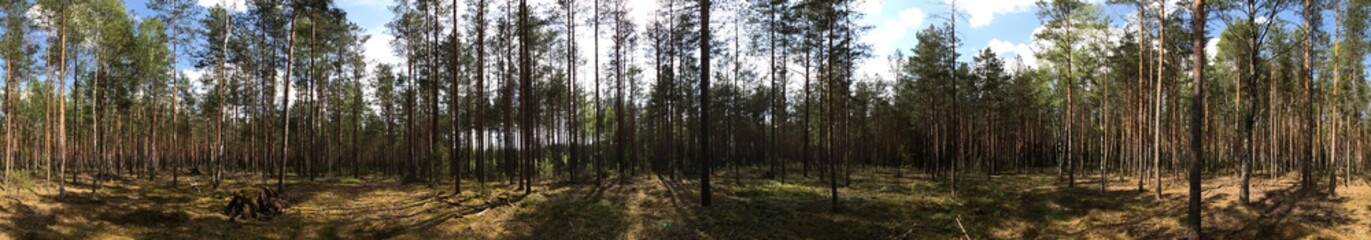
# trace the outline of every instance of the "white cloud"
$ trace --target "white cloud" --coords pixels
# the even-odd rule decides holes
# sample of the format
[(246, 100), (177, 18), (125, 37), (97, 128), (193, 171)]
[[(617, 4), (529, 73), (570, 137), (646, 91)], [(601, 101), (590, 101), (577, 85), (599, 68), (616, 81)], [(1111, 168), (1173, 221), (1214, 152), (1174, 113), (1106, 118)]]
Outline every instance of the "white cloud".
[[(1174, 12), (1183, 8), (1187, 9), (1191, 6), (1187, 5), (1180, 5), (1180, 0), (1164, 0), (1167, 2), (1166, 7), (1166, 13), (1170, 14)], [(1149, 21), (1155, 21), (1156, 16), (1155, 15), (1158, 5), (1158, 1), (1148, 1), (1146, 3), (1149, 17)], [(1128, 5), (1131, 11), (1127, 15), (1137, 15), (1136, 9), (1136, 5)], [(1102, 1), (1095, 0), (1090, 2), (1097, 3), (1097, 4)], [(1130, 19), (1136, 20), (1136, 17)]]
[(389, 42), (395, 38), (392, 35), (384, 33), (383, 30), (377, 29), (371, 29), (368, 33), (371, 37), (363, 46), (363, 54), (369, 59), (377, 63), (390, 64), (397, 64), (400, 62)]
[[(893, 53), (898, 50), (895, 45), (899, 41), (904, 38), (913, 36), (912, 32), (918, 27), (923, 26), (926, 15), (920, 8), (907, 8), (899, 12), (893, 18), (887, 17), (863, 37), (864, 42), (871, 44), (873, 53), (878, 56), (882, 56)], [(885, 73), (889, 65), (889, 61), (884, 57), (875, 57), (870, 59), (860, 67), (859, 72), (866, 74), (876, 74), (886, 78)], [(870, 16), (879, 16), (877, 15), (867, 15)]]
[[(1036, 9), (1036, 0), (977, 0), (973, 2), (969, 1), (958, 1), (958, 8), (962, 9), (969, 17), (968, 21), (972, 28), (979, 28), (989, 25), (998, 15), (1025, 12)], [(1104, 2), (1103, 0), (1087, 0), (1086, 2), (1094, 4), (1100, 4)], [(953, 0), (944, 0), (944, 4), (951, 4)], [(1174, 3), (1176, 0), (1168, 0)]]
[(899, 12), (894, 19), (887, 19), (872, 30), (870, 35), (867, 36), (867, 42), (872, 44), (872, 48), (879, 53), (894, 51), (894, 44), (902, 38), (911, 36), (910, 32), (914, 31), (917, 27), (922, 26), (925, 18), (925, 14), (920, 8), (909, 8)]
[(200, 79), (206, 72), (206, 71), (198, 69), (192, 69), (182, 69), (182, 75), (186, 77), (188, 81), (192, 81)]
[[(964, 1), (960, 2), (958, 7), (965, 11), (969, 16), (968, 21), (972, 28), (978, 28), (989, 25), (997, 15), (1027, 11), (1034, 8), (1036, 0), (979, 0), (972, 3)], [(954, 0), (945, 0), (945, 3), (949, 4)]]
[[(651, 22), (653, 17), (661, 7), (659, 1), (629, 1), (626, 5), (629, 11), (628, 16), (630, 20), (640, 27), (645, 26)], [(578, 21), (582, 21), (577, 24), (584, 24), (584, 21), (579, 19), (589, 19), (594, 15), (581, 13), (582, 14), (577, 14)], [(578, 7), (588, 8), (594, 3), (587, 1), (584, 3), (579, 3)], [(713, 24), (719, 24), (719, 22), (722, 18), (712, 16)], [(729, 14), (727, 13), (718, 13), (721, 14)]]
[(208, 73), (208, 71), (199, 69), (182, 69), (181, 72), (186, 78), (185, 84), (187, 83), (190, 91), (196, 94), (204, 94), (208, 91), (208, 87), (204, 85), (203, 81), (199, 81)]
[[(1079, 37), (1080, 41), (1076, 42), (1074, 47), (1079, 51), (1086, 54), (1094, 54), (1098, 57), (1104, 57), (1097, 54), (1107, 54), (1108, 50), (1103, 48), (1120, 40), (1127, 30), (1127, 29), (1111, 26), (1101, 29), (1078, 30), (1071, 33)], [(1040, 62), (1036, 55), (1039, 50), (1055, 49), (1055, 43), (1049, 40), (1034, 37), (1030, 42), (1018, 44), (998, 39), (992, 39), (987, 45), (1003, 56), (1007, 53), (1012, 52), (1023, 58), (1025, 64), (1031, 67), (1039, 67)], [(1029, 36), (1036, 36), (1041, 33), (1049, 30), (1042, 26), (1037, 26)]]
[(39, 4), (34, 4), (29, 10), (25, 12), (25, 15), (32, 20), (33, 24), (41, 30), (46, 31), (50, 33), (56, 31), (53, 25), (50, 17), (55, 15), (54, 13), (45, 9), (43, 5)]
[(863, 1), (859, 1), (856, 8), (861, 12), (869, 16), (879, 15), (884, 9), (884, 0), (867, 0)]
[(197, 4), (204, 7), (223, 6), (227, 6), (230, 10), (237, 11), (242, 11), (246, 10), (245, 5), (246, 0), (197, 0)]
[(1206, 44), (1205, 49), (1208, 59), (1212, 64), (1218, 52), (1218, 44), (1220, 39), (1216, 37), (1208, 40)]
[(1026, 43), (1018, 43), (1018, 44), (1003, 40), (993, 38), (987, 43), (987, 47), (990, 48), (1003, 58), (1009, 58), (1011, 53), (1022, 58), (1024, 63), (1030, 67), (1036, 68), (1038, 65), (1038, 60), (1034, 53), (1032, 46)]

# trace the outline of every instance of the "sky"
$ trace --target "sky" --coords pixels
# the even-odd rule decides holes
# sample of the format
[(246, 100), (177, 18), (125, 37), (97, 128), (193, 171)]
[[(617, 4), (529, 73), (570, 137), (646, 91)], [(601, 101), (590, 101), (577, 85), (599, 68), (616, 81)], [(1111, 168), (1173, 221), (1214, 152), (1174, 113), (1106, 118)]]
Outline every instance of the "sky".
[[(891, 70), (886, 57), (898, 50), (907, 52), (916, 44), (914, 33), (932, 24), (945, 22), (948, 9), (947, 0), (860, 0), (855, 7), (866, 16), (858, 22), (874, 28), (859, 39), (871, 45), (874, 56), (863, 63), (859, 71), (864, 73), (884, 75)], [(962, 1), (963, 13), (958, 22), (968, 27), (962, 32), (963, 46), (957, 50), (962, 53), (965, 61), (982, 48), (990, 47), (1006, 58), (1022, 55), (1030, 58), (1027, 62), (1032, 63), (1030, 46), (1032, 30), (1040, 24), (1035, 14), (1034, 0), (984, 0)], [(361, 27), (373, 38), (365, 46), (365, 55), (374, 62), (395, 64), (400, 62), (387, 42), (394, 38), (386, 33), (385, 24), (393, 17), (387, 7), (393, 2), (389, 0), (337, 0), (336, 5), (347, 12), (349, 19)], [(630, 0), (631, 17), (641, 26), (650, 20), (653, 11), (659, 7), (656, 0)], [(199, 5), (206, 7), (223, 4), (242, 10), (243, 0), (197, 0)], [(151, 16), (151, 12), (146, 9), (146, 0), (132, 0), (125, 3), (139, 16)], [(578, 39), (582, 46), (590, 46), (590, 37)], [(534, 0), (529, 3), (535, 5), (546, 0)], [(720, 30), (726, 38), (731, 33)], [(199, 75), (196, 71), (186, 69), (194, 75)], [(183, 63), (181, 68), (189, 68)]]
[[(1039, 63), (1032, 53), (1038, 46), (1033, 42), (1032, 33), (1042, 25), (1036, 14), (1036, 0), (961, 0), (958, 7), (962, 11), (957, 15), (959, 34), (963, 44), (956, 50), (961, 54), (960, 62), (970, 62), (973, 56), (982, 49), (990, 48), (1008, 61), (1021, 56), (1026, 65), (1035, 66)], [(857, 0), (855, 8), (865, 16), (858, 23), (873, 27), (859, 38), (871, 46), (873, 56), (859, 63), (858, 74), (887, 78), (892, 70), (888, 57), (898, 51), (908, 56), (909, 50), (916, 45), (915, 33), (933, 24), (941, 24), (947, 21), (951, 0)], [(393, 17), (388, 8), (393, 0), (336, 0), (336, 5), (347, 12), (349, 19), (361, 27), (373, 38), (365, 44), (365, 54), (372, 62), (395, 64), (402, 63), (388, 44), (394, 38), (386, 33), (385, 25)], [(641, 28), (654, 17), (653, 11), (658, 10), (658, 0), (628, 0), (631, 18)], [(1104, 6), (1103, 13), (1113, 21), (1112, 26), (1120, 26), (1136, 14), (1136, 8), (1127, 6)], [(589, 65), (593, 38), (587, 34), (589, 26), (583, 26), (577, 41), (585, 61), (583, 72), (593, 71)], [(241, 11), (244, 0), (197, 0), (199, 5), (206, 7), (225, 3)], [(145, 6), (146, 0), (126, 0), (127, 6), (140, 16), (152, 16)], [(716, 26), (716, 39), (731, 38), (732, 31)], [(1222, 23), (1212, 21), (1209, 34), (1212, 40), (1222, 29)], [(715, 13), (716, 23), (732, 17), (728, 10)], [(192, 69), (184, 62), (179, 67), (194, 77), (204, 72)], [(529, 5), (550, 4), (553, 0), (530, 0)], [(1169, 11), (1175, 8), (1175, 0), (1168, 0)], [(600, 41), (602, 51), (610, 46), (607, 41)], [(1090, 3), (1103, 4), (1104, 0), (1085, 0)], [(1215, 49), (1214, 40), (1209, 41), (1210, 50)], [(755, 59), (754, 64), (761, 64), (766, 61)], [(652, 69), (647, 69), (646, 76), (652, 76)], [(591, 3), (587, 0), (581, 3), (582, 7)], [(465, 5), (460, 11), (467, 11)]]
[[(388, 0), (336, 0), (336, 5), (347, 12), (349, 19), (364, 29), (366, 34), (373, 35), (372, 40), (368, 41), (366, 47), (366, 54), (373, 62), (389, 63), (393, 64), (398, 62), (398, 59), (391, 50), (388, 41), (393, 38), (385, 33), (385, 24), (391, 20), (392, 15), (388, 8), (392, 1)], [(204, 8), (220, 5), (229, 6), (232, 10), (243, 11), (245, 0), (196, 0), (198, 5)], [(149, 0), (126, 0), (124, 5), (140, 17), (153, 16), (152, 12), (146, 7)], [(178, 69), (193, 78), (197, 78), (205, 72), (193, 69), (186, 60), (178, 64)]]

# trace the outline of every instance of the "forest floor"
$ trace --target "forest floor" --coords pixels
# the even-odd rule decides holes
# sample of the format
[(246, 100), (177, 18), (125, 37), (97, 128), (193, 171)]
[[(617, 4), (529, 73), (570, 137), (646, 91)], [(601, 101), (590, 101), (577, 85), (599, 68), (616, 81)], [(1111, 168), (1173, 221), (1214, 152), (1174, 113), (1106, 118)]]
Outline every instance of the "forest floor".
[[(287, 182), (287, 197), (295, 203), (281, 216), (268, 220), (230, 220), (221, 213), (232, 191), (264, 183), (259, 177), (249, 182), (228, 182), (218, 190), (210, 190), (202, 177), (183, 178), (180, 187), (173, 188), (165, 176), (155, 182), (125, 177), (108, 182), (93, 195), (86, 184), (69, 185), (67, 199), (55, 201), (55, 187), (34, 183), (5, 189), (0, 200), (0, 239), (558, 239), (953, 239), (1170, 239), (1183, 236), (1186, 205), (1184, 182), (1167, 179), (1161, 201), (1150, 192), (1138, 192), (1136, 179), (1111, 177), (1109, 191), (1100, 193), (1098, 177), (1078, 176), (1075, 189), (1058, 183), (1055, 171), (997, 176), (972, 175), (962, 180), (963, 189), (953, 196), (946, 184), (908, 173), (898, 178), (889, 170), (861, 170), (854, 172), (849, 186), (839, 188), (840, 210), (831, 212), (828, 184), (793, 173), (785, 183), (775, 180), (759, 180), (760, 172), (744, 173), (740, 181), (726, 169), (715, 176), (713, 207), (699, 207), (698, 186), (693, 180), (678, 180), (650, 175), (634, 178), (622, 184), (610, 177), (601, 185), (542, 182), (528, 195), (501, 181), (478, 187), (474, 182), (464, 183), (464, 193), (452, 196), (451, 185), (401, 184), (393, 180), (332, 178), (309, 182), (294, 178)], [(1226, 176), (1207, 179), (1204, 186), (1204, 226), (1209, 235), (1222, 239), (1365, 239), (1371, 235), (1371, 184), (1360, 180), (1340, 189), (1337, 197), (1294, 191), (1294, 175), (1276, 182), (1254, 177), (1252, 205), (1237, 205), (1237, 180)]]

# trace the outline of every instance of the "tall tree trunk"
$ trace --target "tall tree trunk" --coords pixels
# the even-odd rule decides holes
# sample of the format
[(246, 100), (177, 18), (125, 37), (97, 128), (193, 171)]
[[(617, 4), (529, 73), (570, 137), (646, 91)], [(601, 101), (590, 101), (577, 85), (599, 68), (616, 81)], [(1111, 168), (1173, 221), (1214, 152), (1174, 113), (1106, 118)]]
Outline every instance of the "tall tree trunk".
[(438, 53), (439, 49), (438, 42), (438, 37), (441, 27), (438, 18), (438, 1), (430, 2), (430, 25), (432, 29), (429, 30), (430, 39), (428, 43), (429, 61), (428, 67), (429, 73), (426, 79), (431, 84), (428, 88), (429, 92), (429, 128), (426, 133), (427, 137), (426, 152), (426, 166), (429, 166), (428, 172), (430, 186), (438, 179), (437, 169), (436, 165), (441, 163), (441, 159), (436, 159), (436, 148), (439, 147), (437, 141), (437, 137), (441, 130), (438, 128), (439, 116), (439, 100), (438, 91), (440, 88), (438, 77)]
[(310, 182), (314, 182), (319, 166), (320, 158), (318, 152), (318, 145), (316, 141), (319, 129), (318, 118), (320, 110), (318, 102), (320, 73), (318, 75), (316, 61), (320, 57), (319, 48), (319, 41), (317, 37), (317, 29), (318, 23), (314, 12), (310, 12), (308, 17), (310, 22), (309, 65), (306, 74), (307, 76), (305, 90), (308, 97), (308, 108), (306, 113), (306, 127), (308, 131), (307, 138), (304, 145), (307, 149), (304, 174), (307, 175)]
[(594, 24), (593, 34), (594, 48), (592, 52), (594, 56), (593, 68), (595, 69), (595, 90), (594, 88), (595, 114), (596, 121), (595, 126), (595, 131), (592, 138), (596, 139), (592, 152), (592, 161), (594, 162), (595, 174), (595, 185), (600, 186), (603, 177), (603, 172), (601, 168), (601, 164), (602, 158), (599, 138), (601, 137), (601, 133), (603, 126), (603, 122), (602, 109), (600, 105), (600, 71), (599, 59), (600, 53), (598, 52), (599, 46), (599, 26), (601, 19), (600, 13), (601, 9), (600, 1), (596, 0), (593, 7), (594, 9), (593, 26)]
[(232, 17), (226, 17), (221, 48), (223, 52), (220, 59), (218, 69), (218, 77), (216, 80), (216, 93), (218, 100), (216, 111), (215, 128), (215, 143), (211, 155), (211, 160), (215, 165), (213, 173), (213, 188), (218, 190), (222, 174), (221, 163), (224, 152), (223, 133), (224, 107), (227, 103), (225, 100), (223, 91), (226, 74), (225, 66), (228, 55), (227, 43), (231, 32), (229, 28), (232, 21)]
[[(100, 48), (94, 50), (96, 56), (94, 76), (90, 79), (91, 83), (92, 113), (92, 136), (91, 140), (92, 144), (93, 160), (90, 165), (96, 167), (92, 181), (91, 195), (96, 193), (101, 185), (101, 179), (107, 169), (108, 165), (103, 151), (105, 147), (101, 143), (101, 133), (100, 124), (102, 109), (99, 93), (100, 75), (103, 69), (103, 65), (99, 63), (103, 61), (103, 55)], [(8, 152), (6, 152), (6, 157), (8, 157)]]
[(523, 120), (521, 132), (523, 137), (520, 141), (526, 147), (522, 148), (525, 152), (523, 157), (525, 162), (523, 166), (524, 182), (523, 188), (525, 196), (531, 192), (531, 178), (533, 158), (532, 154), (533, 150), (533, 134), (534, 128), (532, 118), (532, 107), (535, 105), (531, 102), (532, 98), (531, 59), (529, 45), (530, 45), (529, 34), (530, 26), (528, 22), (529, 14), (529, 8), (525, 0), (520, 0), (520, 7), (519, 28), (518, 26), (520, 41), (520, 71), (521, 91), (522, 98), (521, 102), (524, 106), (521, 111), (522, 119)]
[(827, 118), (824, 137), (824, 150), (828, 163), (831, 204), (831, 212), (838, 212), (837, 180), (836, 176), (837, 168), (836, 154), (834, 154), (834, 122), (836, 119), (834, 108), (834, 102), (836, 98), (834, 91), (836, 83), (834, 70), (833, 47), (835, 25), (836, 21), (836, 16), (829, 15), (827, 30), (827, 42), (824, 47), (825, 55), (825, 65), (820, 67), (825, 71), (824, 76), (827, 86), (824, 92), (826, 96), (825, 103), (826, 101)]
[(414, 55), (418, 50), (416, 44), (410, 39), (411, 42), (406, 45), (410, 50), (406, 55), (406, 69), (407, 73), (405, 81), (404, 101), (405, 119), (405, 142), (406, 170), (405, 182), (419, 181), (419, 163), (415, 155), (417, 154), (416, 150), (414, 125), (415, 111), (417, 105), (416, 94), (418, 96), (416, 84), (417, 80)]
[[(1257, 45), (1260, 40), (1260, 36), (1256, 29), (1256, 0), (1248, 0), (1246, 12), (1248, 19), (1247, 23), (1252, 26), (1253, 30), (1249, 34), (1247, 41), (1247, 58), (1245, 79), (1249, 94), (1254, 95), (1247, 100), (1249, 105), (1243, 123), (1242, 138), (1238, 144), (1235, 144), (1241, 163), (1241, 174), (1239, 199), (1240, 203), (1245, 205), (1250, 203), (1250, 189), (1251, 169), (1255, 156), (1250, 149), (1255, 149), (1255, 143), (1252, 138), (1255, 119), (1256, 106), (1249, 103), (1255, 102), (1255, 92), (1258, 75), (1257, 77), (1256, 61), (1258, 61), (1260, 47)], [(1236, 98), (1241, 99), (1241, 86), (1239, 86), (1239, 93)], [(1235, 104), (1240, 104), (1240, 101), (1235, 101)], [(1238, 109), (1242, 109), (1239, 105)]]
[(475, 118), (476, 123), (474, 128), (479, 137), (475, 157), (475, 173), (478, 184), (484, 185), (485, 181), (484, 169), (486, 145), (487, 142), (488, 130), (485, 126), (484, 112), (486, 108), (485, 87), (484, 83), (485, 79), (485, 33), (486, 25), (485, 14), (486, 0), (478, 0), (476, 14), (477, 35), (475, 44), (477, 49), (476, 60), (476, 102), (473, 107), (477, 110)]
[[(812, 103), (810, 94), (811, 88), (811, 81), (810, 74), (811, 68), (810, 64), (812, 60), (810, 56), (812, 50), (806, 49), (804, 55), (804, 67), (805, 71), (804, 75), (804, 84), (803, 88), (804, 92), (804, 102), (805, 104), (803, 120), (801, 131), (803, 132), (802, 137), (802, 147), (804, 167), (802, 171), (803, 176), (807, 178), (809, 173), (811, 156), (810, 142), (811, 126), (810, 127), (811, 109)], [(824, 175), (820, 171), (820, 176)]]
[[(1138, 0), (1138, 7), (1139, 47), (1138, 80), (1135, 100), (1138, 114), (1145, 114), (1144, 99), (1146, 95), (1142, 91), (1148, 79), (1146, 76), (1147, 70), (1144, 64), (1150, 61), (1147, 59), (1149, 51), (1147, 50), (1148, 36), (1145, 0)], [(1138, 192), (1144, 192), (1144, 181), (1146, 174), (1145, 159), (1143, 151), (1139, 151), (1145, 148), (1141, 145), (1145, 120), (1135, 120), (1134, 123), (1135, 130), (1133, 134), (1136, 142), (1135, 149), (1135, 159), (1138, 162), (1137, 167), (1138, 176), (1137, 187)], [(1146, 117), (1137, 117), (1141, 119)]]
[(625, 168), (625, 147), (627, 140), (625, 135), (626, 127), (625, 111), (623, 100), (624, 96), (623, 92), (624, 70), (625, 65), (624, 60), (624, 50), (625, 40), (621, 34), (623, 22), (623, 1), (616, 4), (614, 28), (615, 73), (615, 113), (616, 117), (615, 124), (615, 157), (618, 168), (620, 184), (626, 183), (627, 179)]
[(1330, 131), (1331, 137), (1329, 137), (1330, 142), (1329, 153), (1330, 162), (1329, 171), (1329, 195), (1336, 195), (1337, 181), (1338, 156), (1340, 153), (1337, 148), (1338, 143), (1339, 121), (1340, 111), (1338, 107), (1338, 102), (1339, 84), (1341, 76), (1340, 68), (1342, 63), (1339, 58), (1339, 53), (1341, 45), (1340, 39), (1342, 34), (1343, 0), (1336, 1), (1335, 10), (1337, 14), (1335, 21), (1336, 34), (1333, 40), (1334, 44), (1332, 51), (1332, 68), (1333, 70), (1332, 95), (1329, 101), (1332, 126)]
[(298, 1), (292, 0), (292, 5), (290, 21), (290, 26), (288, 27), (287, 54), (286, 68), (284, 76), (283, 87), (284, 91), (282, 104), (284, 108), (282, 118), (284, 135), (281, 143), (282, 149), (281, 162), (279, 167), (277, 187), (279, 192), (284, 192), (284, 179), (287, 159), (289, 159), (290, 133), (290, 98), (291, 80), (294, 56), (295, 36), (295, 25), (299, 9)]
[(700, 30), (701, 37), (700, 42), (700, 56), (701, 60), (700, 65), (701, 70), (700, 77), (700, 112), (701, 124), (699, 137), (701, 152), (698, 157), (701, 159), (701, 188), (702, 206), (707, 207), (711, 205), (712, 197), (710, 182), (710, 176), (712, 173), (712, 167), (710, 163), (709, 110), (710, 70), (711, 60), (710, 62), (711, 39), (710, 24), (711, 0), (700, 0), (701, 27)]
[[(1074, 47), (1074, 42), (1070, 40), (1072, 27), (1071, 18), (1075, 9), (1069, 9), (1066, 16), (1066, 34), (1068, 39), (1066, 48), (1067, 62), (1065, 78), (1066, 97), (1067, 107), (1065, 121), (1066, 148), (1067, 182), (1068, 188), (1074, 188), (1074, 178), (1075, 164), (1074, 160), (1075, 150), (1073, 144), (1074, 136), (1073, 132), (1074, 126), (1074, 105), (1072, 93), (1074, 88), (1073, 81), (1073, 65), (1074, 55), (1072, 54)], [(954, 109), (956, 99), (954, 97)]]
[(1160, 131), (1161, 133), (1162, 90), (1163, 76), (1165, 72), (1166, 34), (1166, 21), (1165, 0), (1158, 0), (1160, 7), (1158, 13), (1158, 19), (1160, 23), (1158, 28), (1159, 36), (1159, 40), (1158, 55), (1156, 56), (1157, 64), (1157, 70), (1155, 86), (1155, 109), (1153, 117), (1154, 124), (1153, 131), (1153, 176), (1155, 183), (1154, 195), (1157, 200), (1162, 200), (1162, 183), (1160, 170), (1161, 158), (1160, 159), (1161, 144)]
[[(946, 56), (950, 69), (948, 69), (951, 80), (948, 86), (950, 86), (949, 98), (951, 102), (951, 107), (947, 109), (948, 127), (950, 133), (947, 135), (951, 144), (949, 163), (951, 180), (950, 186), (952, 195), (957, 195), (958, 177), (958, 164), (961, 160), (961, 131), (959, 101), (956, 59), (956, 55), (955, 50), (949, 52), (950, 56)], [(948, 40), (954, 50), (957, 43), (956, 31), (957, 1), (953, 0), (950, 5), (950, 19), (949, 23), (950, 29)], [(1068, 111), (1067, 130), (1068, 140), (1067, 145), (1068, 149), (1067, 160), (1069, 165), (1070, 157), (1070, 127), (1070, 86), (1068, 86)]]
[(1205, 76), (1204, 67), (1207, 63), (1205, 50), (1206, 38), (1205, 34), (1206, 30), (1207, 13), (1204, 0), (1196, 0), (1193, 4), (1192, 33), (1192, 54), (1193, 60), (1192, 73), (1192, 92), (1190, 130), (1191, 152), (1193, 159), (1190, 164), (1189, 175), (1189, 202), (1187, 227), (1189, 231), (1190, 239), (1202, 239), (1201, 216), (1202, 193), (1201, 184), (1201, 172), (1204, 160), (1203, 130), (1205, 114), (1203, 110), (1204, 96), (1203, 86)]
[(66, 10), (68, 6), (64, 3), (59, 8), (59, 45), (60, 51), (58, 73), (58, 86), (56, 94), (58, 99), (58, 125), (57, 148), (59, 161), (58, 174), (59, 191), (58, 195), (58, 199), (64, 198), (65, 194), (65, 176), (67, 161), (66, 134), (66, 107), (64, 93), (66, 85), (65, 77), (66, 71), (66, 55), (67, 49), (66, 38), (67, 34), (66, 29), (66, 23), (67, 19)]
[(458, 153), (464, 146), (462, 143), (462, 131), (460, 127), (460, 122), (458, 117), (460, 114), (458, 106), (460, 106), (459, 87), (462, 72), (459, 64), (457, 60), (461, 58), (460, 45), (459, 26), (458, 7), (459, 5), (457, 0), (452, 0), (451, 11), (452, 32), (451, 33), (453, 41), (451, 48), (451, 73), (453, 77), (450, 87), (449, 96), (450, 101), (449, 108), (450, 120), (453, 142), (450, 152), (450, 168), (453, 175), (454, 195), (461, 194), (461, 168), (458, 162), (459, 155)]
[(580, 163), (580, 156), (579, 152), (580, 146), (579, 125), (577, 119), (579, 119), (579, 97), (575, 96), (576, 83), (576, 66), (575, 31), (576, 27), (575, 22), (575, 1), (566, 1), (567, 20), (566, 20), (568, 36), (566, 40), (567, 48), (567, 76), (568, 98), (566, 103), (568, 111), (567, 122), (567, 126), (568, 134), (570, 139), (568, 147), (569, 152), (568, 156), (569, 162), (568, 172), (570, 181), (574, 183), (578, 182), (577, 174)]
[(775, 37), (776, 28), (775, 9), (771, 9), (769, 14), (768, 29), (768, 38), (770, 61), (769, 72), (769, 76), (771, 91), (768, 108), (772, 112), (770, 120), (772, 121), (770, 128), (771, 133), (770, 140), (772, 148), (770, 154), (771, 171), (773, 176), (777, 173), (776, 163), (777, 159), (776, 155), (780, 153), (776, 148), (779, 144), (776, 137), (776, 121), (777, 117), (776, 110), (776, 106), (777, 98), (775, 89), (779, 87), (776, 80), (777, 65), (775, 49), (776, 48)]
[(1312, 84), (1312, 61), (1311, 56), (1313, 36), (1313, 27), (1312, 18), (1314, 14), (1319, 14), (1314, 11), (1313, 0), (1304, 0), (1304, 30), (1303, 53), (1303, 64), (1300, 72), (1301, 80), (1304, 84), (1306, 99), (1307, 114), (1305, 137), (1304, 156), (1301, 167), (1301, 188), (1307, 190), (1311, 190), (1315, 188), (1313, 180), (1311, 165), (1313, 164), (1314, 152), (1315, 113), (1314, 90)]
[(5, 81), (4, 112), (7, 118), (5, 120), (5, 138), (6, 144), (4, 156), (4, 171), (3, 182), (6, 187), (13, 187), (13, 182), (10, 174), (13, 164), (12, 159), (14, 154), (15, 140), (14, 122), (18, 119), (15, 115), (17, 111), (14, 106), (13, 96), (15, 92), (14, 86), (17, 85), (13, 71), (13, 59), (7, 57), (5, 63)]

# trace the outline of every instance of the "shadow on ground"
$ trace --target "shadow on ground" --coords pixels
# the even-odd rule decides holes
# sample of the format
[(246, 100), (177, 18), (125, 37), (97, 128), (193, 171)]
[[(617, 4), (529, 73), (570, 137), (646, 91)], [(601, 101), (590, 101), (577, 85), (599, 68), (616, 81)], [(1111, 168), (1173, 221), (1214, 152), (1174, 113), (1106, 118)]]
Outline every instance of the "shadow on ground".
[[(1182, 184), (1170, 184), (1159, 200), (1152, 192), (1137, 192), (1128, 179), (1102, 193), (1097, 179), (1080, 179), (1075, 188), (1067, 188), (1047, 173), (963, 178), (955, 195), (946, 181), (931, 179), (923, 175), (895, 177), (894, 171), (859, 170), (853, 174), (851, 184), (839, 188), (838, 208), (834, 211), (829, 185), (820, 179), (792, 177), (785, 182), (760, 178), (761, 174), (745, 171), (742, 181), (724, 178), (714, 184), (713, 206), (701, 208), (698, 183), (650, 175), (595, 184), (554, 182), (539, 183), (529, 195), (506, 183), (475, 186), (459, 195), (443, 192), (444, 188), (384, 180), (372, 182), (291, 182), (286, 197), (296, 202), (284, 215), (271, 220), (231, 221), (219, 213), (231, 189), (252, 186), (245, 183), (231, 183), (217, 191), (182, 186), (177, 188), (127, 178), (106, 184), (97, 194), (88, 193), (89, 186), (77, 184), (62, 202), (42, 194), (9, 194), (0, 200), (0, 237), (24, 239), (76, 239), (109, 238), (163, 239), (375, 239), (398, 238), (441, 239), (950, 239), (1170, 239), (1184, 236), (1185, 194)], [(1368, 186), (1354, 186), (1337, 198), (1297, 190), (1278, 180), (1254, 193), (1252, 205), (1237, 205), (1231, 178), (1207, 179), (1204, 190), (1205, 226), (1211, 237), (1225, 239), (1357, 238), (1368, 231), (1364, 225), (1371, 209), (1371, 203)]]

